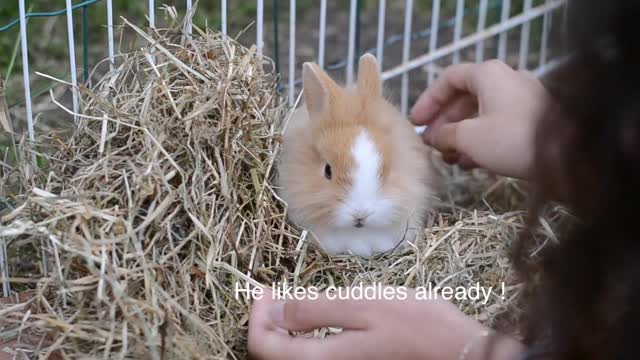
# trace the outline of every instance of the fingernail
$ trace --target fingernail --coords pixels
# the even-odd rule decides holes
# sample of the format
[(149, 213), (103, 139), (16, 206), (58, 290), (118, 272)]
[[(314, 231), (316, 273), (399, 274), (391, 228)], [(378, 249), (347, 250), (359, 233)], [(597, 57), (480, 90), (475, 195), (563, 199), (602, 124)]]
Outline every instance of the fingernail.
[(277, 325), (284, 325), (284, 321), (285, 303), (284, 301), (278, 301), (271, 304), (269, 311), (269, 315), (273, 323)]

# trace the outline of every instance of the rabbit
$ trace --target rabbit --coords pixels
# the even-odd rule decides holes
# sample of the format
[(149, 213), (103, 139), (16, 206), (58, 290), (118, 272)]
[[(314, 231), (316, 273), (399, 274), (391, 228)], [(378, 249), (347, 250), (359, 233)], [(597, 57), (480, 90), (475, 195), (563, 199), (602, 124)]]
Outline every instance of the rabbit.
[(367, 54), (360, 57), (356, 84), (343, 88), (335, 82), (316, 63), (303, 63), (303, 83), (304, 105), (294, 111), (282, 135), (282, 147), (278, 163), (278, 194), (287, 205), (289, 220), (310, 232), (325, 252), (331, 255), (350, 253), (366, 257), (391, 250), (405, 241), (414, 241), (417, 235), (424, 231), (426, 217), (432, 205), (431, 200), (437, 181), (430, 157), (432, 149), (423, 143), (415, 129), (390, 102), (383, 97), (381, 75), (374, 55)]

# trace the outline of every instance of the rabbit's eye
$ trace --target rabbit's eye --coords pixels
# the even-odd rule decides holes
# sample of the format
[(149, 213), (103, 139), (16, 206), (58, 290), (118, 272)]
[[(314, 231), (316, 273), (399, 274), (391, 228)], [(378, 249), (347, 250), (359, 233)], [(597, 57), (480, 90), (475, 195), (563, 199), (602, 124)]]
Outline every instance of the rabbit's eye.
[(324, 170), (324, 175), (326, 179), (330, 180), (332, 177), (332, 170), (330, 165), (328, 164), (326, 164)]

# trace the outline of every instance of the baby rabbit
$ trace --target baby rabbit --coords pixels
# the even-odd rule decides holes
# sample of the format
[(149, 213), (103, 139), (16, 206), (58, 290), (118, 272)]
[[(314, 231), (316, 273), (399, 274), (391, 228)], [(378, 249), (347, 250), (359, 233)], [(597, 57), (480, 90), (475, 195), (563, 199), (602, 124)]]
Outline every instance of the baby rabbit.
[(340, 87), (317, 64), (305, 63), (303, 69), (304, 105), (294, 112), (283, 135), (283, 146), (278, 167), (280, 195), (287, 204), (289, 220), (310, 231), (328, 254), (337, 254), (351, 252), (356, 255), (368, 256), (393, 249), (404, 240), (412, 241), (423, 231), (426, 214), (432, 204), (430, 199), (435, 183), (435, 173), (430, 161), (430, 148), (423, 144), (415, 130), (396, 108), (383, 98), (381, 76), (374, 56), (368, 54), (360, 57), (357, 84), (347, 88)]

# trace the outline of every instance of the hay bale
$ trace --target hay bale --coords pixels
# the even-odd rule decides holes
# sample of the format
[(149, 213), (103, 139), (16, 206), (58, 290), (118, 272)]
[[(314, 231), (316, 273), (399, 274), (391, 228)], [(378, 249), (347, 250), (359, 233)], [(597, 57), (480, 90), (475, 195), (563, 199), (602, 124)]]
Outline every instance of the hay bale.
[(269, 183), (279, 139), (277, 129), (288, 111), (275, 89), (276, 79), (264, 72), (262, 61), (254, 52), (217, 33), (202, 33), (189, 39), (173, 28), (157, 31), (154, 43), (121, 58), (118, 65), (90, 89), (81, 89), (83, 113), (77, 115), (77, 127), (70, 139), (59, 139), (56, 152), (49, 158), (49, 176), (26, 196), (21, 211), (10, 216), (17, 218), (5, 231), (43, 239), (49, 246), (50, 274), (39, 283), (37, 299), (33, 302), (36, 320), (32, 325), (54, 339), (56, 348), (68, 355), (118, 353), (137, 358), (159, 358), (163, 352), (170, 358), (187, 354), (195, 358), (223, 358), (243, 351), (243, 317), (248, 303), (231, 295), (234, 283), (251, 272), (262, 256), (261, 251), (275, 251), (274, 238), (289, 247), (296, 245)]
[[(368, 259), (350, 256), (328, 257), (304, 241), (306, 235), (286, 224), (286, 207), (277, 197), (271, 184), (279, 145), (279, 128), (289, 112), (276, 90), (276, 79), (264, 70), (263, 58), (232, 40), (212, 31), (200, 32), (191, 38), (174, 29), (157, 30), (152, 38), (125, 20), (128, 28), (149, 41), (147, 46), (119, 58), (119, 65), (89, 89), (81, 89), (82, 111), (70, 139), (49, 138), (56, 151), (48, 159), (48, 168), (19, 199), (21, 205), (1, 219), (0, 237), (16, 237), (25, 243), (42, 244), (48, 264), (31, 293), (31, 300), (21, 305), (0, 308), (1, 339), (34, 338), (27, 346), (40, 354), (58, 354), (73, 358), (101, 357), (226, 359), (246, 357), (246, 330), (250, 300), (247, 294), (236, 294), (236, 287), (286, 281), (293, 286), (351, 286), (362, 282), (410, 286), (491, 286), (499, 290), (506, 281), (505, 294), (494, 293), (486, 303), (458, 301), (462, 310), (489, 325), (513, 324), (518, 291), (506, 258), (506, 246), (524, 226), (524, 211), (513, 211), (513, 204), (522, 202), (517, 182), (482, 178), (474, 201), (495, 198), (494, 209), (481, 205), (471, 210), (459, 207), (461, 195), (469, 192), (455, 183), (463, 178), (451, 178), (439, 209), (421, 239), (406, 249)], [(316, 336), (326, 336), (328, 329), (315, 331)]]

